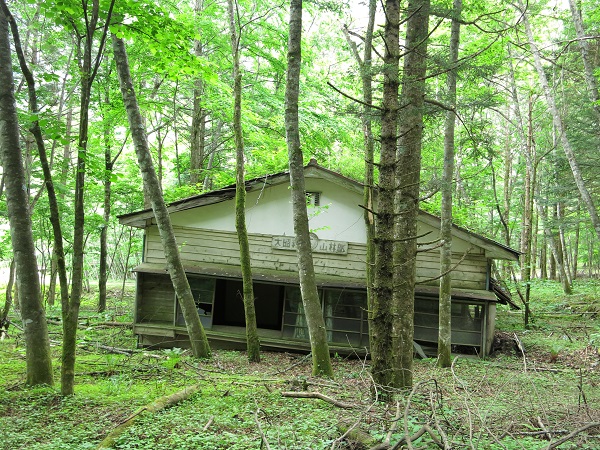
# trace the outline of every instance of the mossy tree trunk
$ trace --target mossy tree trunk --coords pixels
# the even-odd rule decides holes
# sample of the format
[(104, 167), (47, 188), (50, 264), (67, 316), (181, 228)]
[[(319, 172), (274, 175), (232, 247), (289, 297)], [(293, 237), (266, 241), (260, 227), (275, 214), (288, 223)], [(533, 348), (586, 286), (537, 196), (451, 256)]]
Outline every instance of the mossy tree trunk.
[(373, 192), (374, 192), (374, 155), (375, 141), (372, 129), (373, 110), (372, 105), (373, 100), (372, 77), (372, 49), (373, 35), (377, 5), (377, 0), (369, 0), (369, 10), (367, 27), (364, 39), (364, 52), (361, 59), (356, 43), (351, 38), (347, 28), (344, 28), (346, 39), (352, 51), (360, 70), (363, 93), (363, 110), (361, 119), (363, 130), (363, 137), (365, 156), (365, 176), (363, 196), (364, 216), (366, 231), (366, 277), (367, 297), (369, 324), (372, 320), (373, 286), (375, 255), (374, 247), (375, 227)]
[(394, 244), (394, 280), (393, 299), (395, 323), (393, 335), (395, 339), (394, 351), (397, 356), (394, 371), (394, 386), (400, 388), (412, 387), (413, 376), (414, 294), (416, 274), (417, 226), (419, 208), (421, 157), (426, 76), (428, 32), (430, 5), (430, 0), (413, 0), (408, 3), (404, 61), (398, 136), (400, 136), (397, 155), (396, 180), (398, 188), (395, 198)]
[(333, 377), (333, 369), (331, 363), (325, 325), (316, 284), (309, 231), (304, 174), (303, 157), (300, 142), (298, 110), (300, 71), (301, 62), (302, 0), (291, 0), (290, 5), (289, 37), (288, 44), (286, 88), (285, 123), (289, 162), (292, 197), (293, 219), (298, 259), (299, 278), (305, 314), (310, 338), (313, 366), (313, 375)]
[(394, 205), (396, 154), (398, 134), (398, 120), (399, 104), (398, 100), (399, 86), (399, 37), (400, 5), (398, 0), (387, 0), (384, 7), (386, 19), (384, 33), (385, 52), (383, 72), (384, 76), (381, 115), (381, 146), (379, 166), (378, 200), (376, 215), (375, 258), (370, 334), (370, 347), (372, 355), (372, 375), (376, 384), (386, 386), (394, 386), (394, 374), (393, 369), (397, 355), (394, 348), (394, 309), (392, 304), (393, 282)]
[(6, 4), (2, 0), (2, 11), (0, 11), (0, 150), (4, 176), (7, 211), (21, 303), (21, 313), (25, 335), (26, 351), (27, 384), (31, 385), (46, 384), (53, 385), (52, 364), (46, 318), (42, 303), (42, 298), (32, 228), (28, 194), (22, 187), (26, 185), (25, 174), (19, 139), (19, 129), (14, 90), (8, 21), (10, 14), (6, 14)]
[(234, 11), (234, 0), (228, 0), (228, 8), (233, 61), (234, 95), (234, 113), (233, 118), (234, 138), (236, 150), (236, 189), (235, 222), (240, 250), (240, 259), (243, 287), (243, 298), (245, 317), (247, 348), (248, 361), (255, 362), (260, 362), (260, 343), (257, 330), (250, 253), (246, 223), (245, 208), (246, 197), (245, 182), (244, 144), (241, 117), (242, 78), (239, 65), (240, 53), (240, 37), (236, 30), (236, 15)]
[[(452, 211), (453, 199), (452, 193), (453, 187), (455, 144), (455, 131), (456, 115), (455, 111), (446, 111), (446, 117), (444, 143), (444, 164), (442, 182), (441, 233), (442, 245), (440, 252), (440, 274), (439, 312), (438, 367), (451, 367), (451, 311), (452, 265), (452, 231), (453, 215)], [(460, 17), (462, 9), (462, 0), (454, 0), (449, 51), (449, 70), (447, 75), (448, 105), (452, 108), (456, 107), (457, 62), (459, 49), (460, 35)]]
[[(61, 293), (62, 304), (63, 338), (61, 376), (61, 394), (66, 395), (72, 395), (74, 391), (77, 328), (81, 299), (83, 291), (85, 230), (85, 179), (88, 156), (89, 112), (93, 84), (105, 45), (115, 0), (111, 0), (102, 11), (105, 20), (103, 24), (99, 23), (101, 9), (99, 0), (94, 0), (88, 3), (82, 3), (80, 23), (72, 22), (73, 30), (80, 38), (76, 41), (80, 47), (77, 51), (81, 57), (79, 61), (80, 87), (79, 127), (75, 173), (74, 216), (72, 251), (71, 294), (65, 296)], [(96, 56), (92, 51), (97, 42)], [(81, 23), (84, 29), (78, 29)]]
[(210, 349), (206, 335), (197, 312), (195, 302), (181, 260), (169, 214), (165, 204), (161, 188), (154, 166), (148, 143), (145, 127), (134, 90), (125, 47), (123, 40), (112, 35), (114, 57), (120, 82), (121, 91), (138, 160), (146, 192), (148, 193), (157, 224), (169, 273), (185, 321), (194, 357), (210, 357)]

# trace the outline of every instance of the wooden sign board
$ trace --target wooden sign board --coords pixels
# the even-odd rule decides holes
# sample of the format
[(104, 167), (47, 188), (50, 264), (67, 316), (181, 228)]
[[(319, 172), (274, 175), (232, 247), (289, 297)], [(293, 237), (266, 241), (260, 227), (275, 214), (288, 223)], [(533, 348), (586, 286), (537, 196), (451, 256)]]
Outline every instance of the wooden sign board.
[[(311, 244), (313, 253), (321, 253), (347, 255), (348, 251), (348, 242), (320, 239), (313, 234), (311, 234)], [(273, 236), (272, 241), (272, 249), (287, 250), (295, 251), (296, 247), (295, 236)]]

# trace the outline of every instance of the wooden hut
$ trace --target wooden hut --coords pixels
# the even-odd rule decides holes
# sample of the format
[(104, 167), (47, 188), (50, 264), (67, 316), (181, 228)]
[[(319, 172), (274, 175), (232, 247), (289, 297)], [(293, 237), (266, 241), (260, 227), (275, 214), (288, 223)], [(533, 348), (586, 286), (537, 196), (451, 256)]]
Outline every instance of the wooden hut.
[[(362, 204), (362, 184), (311, 162), (305, 168), (305, 174), (315, 270), (331, 351), (341, 353), (366, 352), (369, 342), (365, 280), (365, 262), (366, 244)], [(174, 202), (168, 206), (180, 251), (201, 319), (212, 345), (227, 348), (244, 348), (245, 336), (239, 249), (234, 220), (235, 185)], [(310, 349), (298, 283), (289, 173), (283, 172), (260, 177), (247, 181), (246, 218), (251, 252), (257, 322), (262, 347), (272, 349), (305, 350)], [(455, 225), (453, 233), (453, 255), (456, 265), (453, 275), (452, 306), (452, 341), (454, 345), (472, 347), (480, 354), (489, 354), (493, 338), (496, 304), (500, 299), (494, 294), (490, 271), (493, 259), (517, 260), (519, 252)], [(185, 325), (168, 275), (156, 224), (151, 209), (119, 216), (122, 224), (144, 229), (143, 263), (134, 269), (137, 274), (134, 327), (141, 346), (186, 346), (188, 340)], [(415, 295), (415, 341), (425, 346), (436, 346), (438, 332), (439, 248), (432, 244), (430, 250), (417, 253), (417, 284)], [(418, 231), (422, 241), (434, 241), (439, 234), (440, 218), (422, 211), (419, 216)]]

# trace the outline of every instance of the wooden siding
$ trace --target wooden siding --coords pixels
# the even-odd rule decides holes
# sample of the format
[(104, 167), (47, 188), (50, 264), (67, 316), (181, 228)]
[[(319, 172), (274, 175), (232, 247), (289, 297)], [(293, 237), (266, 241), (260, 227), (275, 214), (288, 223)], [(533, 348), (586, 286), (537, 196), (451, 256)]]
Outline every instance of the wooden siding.
[[(200, 266), (204, 263), (239, 266), (239, 247), (236, 233), (183, 227), (174, 227), (182, 259), (185, 265)], [(365, 279), (365, 244), (349, 243), (347, 255), (325, 254), (313, 254), (316, 274), (339, 276), (357, 280)], [(252, 268), (260, 269), (278, 270), (284, 272), (297, 272), (296, 252), (291, 251), (271, 249), (272, 235), (250, 234), (249, 240), (252, 257)], [(461, 262), (453, 274), (453, 287), (467, 289), (487, 289), (487, 260), (483, 254), (477, 253), (480, 249), (474, 249)], [(439, 276), (439, 250), (424, 251), (417, 254), (417, 283), (435, 286), (439, 285), (439, 279), (433, 279)], [(147, 236), (144, 262), (164, 264), (164, 255), (156, 226), (147, 229)], [(455, 264), (462, 258), (463, 254), (456, 253), (453, 258)]]
[(138, 298), (142, 300), (137, 302), (136, 323), (158, 322), (173, 325), (174, 319), (175, 293), (170, 279), (168, 275), (151, 274), (138, 273)]

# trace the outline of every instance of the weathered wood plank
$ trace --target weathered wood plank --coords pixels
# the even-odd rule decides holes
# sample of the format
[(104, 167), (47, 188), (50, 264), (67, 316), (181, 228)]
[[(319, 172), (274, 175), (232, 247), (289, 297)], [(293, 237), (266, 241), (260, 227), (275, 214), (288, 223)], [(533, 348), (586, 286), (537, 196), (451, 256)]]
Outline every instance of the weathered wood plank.
[[(182, 258), (189, 265), (206, 263), (239, 266), (239, 248), (236, 233), (221, 231), (197, 229), (186, 227), (176, 227)], [(350, 243), (347, 255), (327, 254), (314, 254), (315, 270), (317, 274), (341, 276), (356, 279), (365, 278), (365, 245)], [(257, 269), (268, 269), (294, 273), (298, 270), (296, 252), (275, 249), (271, 248), (272, 236), (253, 234), (249, 236), (252, 261), (252, 266)], [(453, 272), (453, 284), (455, 288), (476, 289), (485, 289), (487, 278), (487, 261), (484, 256), (477, 254), (455, 254), (453, 258), (454, 264), (460, 263)], [(417, 282), (432, 285), (438, 284), (437, 280), (425, 281), (439, 276), (439, 251), (434, 250), (417, 254)], [(150, 230), (146, 244), (146, 261), (150, 263), (164, 263), (164, 256), (157, 230)]]
[(153, 274), (149, 276), (142, 274), (137, 274), (143, 278), (140, 284), (141, 288), (140, 294), (141, 300), (137, 306), (137, 321), (141, 322), (164, 321), (172, 323), (174, 319), (174, 309), (175, 293), (168, 275), (159, 275)]

